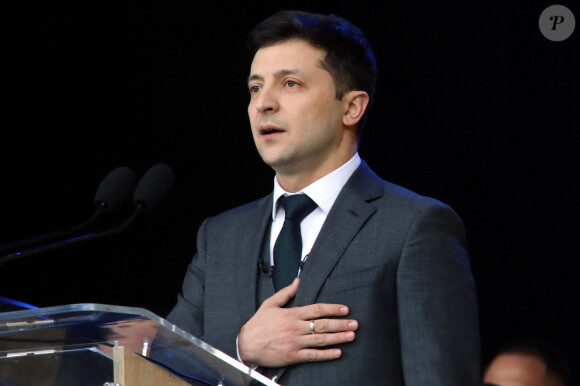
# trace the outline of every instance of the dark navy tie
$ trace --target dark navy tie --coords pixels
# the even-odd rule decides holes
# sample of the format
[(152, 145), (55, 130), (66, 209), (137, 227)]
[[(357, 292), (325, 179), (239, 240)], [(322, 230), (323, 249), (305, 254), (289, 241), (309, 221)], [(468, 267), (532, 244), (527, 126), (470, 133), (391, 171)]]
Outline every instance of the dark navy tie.
[(300, 222), (317, 207), (316, 203), (305, 194), (298, 194), (279, 198), (279, 201), (285, 211), (285, 220), (281, 231), (275, 243), (273, 251), (274, 263), (274, 269), (273, 278), (275, 290), (277, 291), (291, 284), (298, 274), (302, 251), (302, 243)]

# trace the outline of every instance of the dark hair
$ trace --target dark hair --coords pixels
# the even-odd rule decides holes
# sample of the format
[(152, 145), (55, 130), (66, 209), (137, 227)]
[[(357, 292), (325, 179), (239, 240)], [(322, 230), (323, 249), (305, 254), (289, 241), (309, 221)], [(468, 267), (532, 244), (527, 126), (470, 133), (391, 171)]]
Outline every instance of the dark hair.
[(250, 33), (248, 37), (248, 47), (252, 58), (260, 48), (267, 47), (291, 39), (299, 39), (304, 40), (313, 46), (324, 50), (326, 54), (324, 61), (320, 63), (323, 69), (329, 72), (333, 78), (336, 90), (336, 98), (340, 100), (347, 91), (358, 90), (365, 91), (369, 96), (369, 105), (358, 125), (358, 131), (359, 135), (366, 121), (367, 113), (373, 100), (376, 86), (377, 70), (374, 54), (367, 40), (362, 31), (345, 19), (334, 15), (324, 15), (298, 11), (282, 11), (273, 15), (257, 25)]
[(535, 357), (544, 363), (546, 367), (546, 377), (550, 378), (564, 385), (568, 385), (570, 381), (571, 375), (565, 357), (558, 350), (544, 342), (532, 340), (522, 340), (509, 342), (502, 346), (497, 352), (494, 358), (503, 354), (510, 354)]

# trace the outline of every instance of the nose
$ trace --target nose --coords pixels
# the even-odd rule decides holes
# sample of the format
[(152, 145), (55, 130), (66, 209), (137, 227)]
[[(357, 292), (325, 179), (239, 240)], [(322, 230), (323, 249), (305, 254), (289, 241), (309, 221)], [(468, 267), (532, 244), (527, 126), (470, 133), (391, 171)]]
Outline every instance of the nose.
[(279, 107), (278, 100), (276, 96), (275, 91), (269, 87), (263, 86), (259, 93), (254, 97), (255, 107), (259, 113), (272, 113), (277, 111)]

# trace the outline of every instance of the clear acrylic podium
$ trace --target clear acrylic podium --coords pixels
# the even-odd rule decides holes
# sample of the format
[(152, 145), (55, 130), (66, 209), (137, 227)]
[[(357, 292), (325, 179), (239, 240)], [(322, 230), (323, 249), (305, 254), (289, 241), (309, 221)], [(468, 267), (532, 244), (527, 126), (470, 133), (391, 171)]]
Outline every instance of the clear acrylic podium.
[(120, 385), (125, 386), (172, 385), (278, 385), (267, 378), (147, 310), (136, 308), (95, 304), (77, 304), (39, 309), (0, 313), (0, 386), (61, 386), (78, 385), (87, 386)]

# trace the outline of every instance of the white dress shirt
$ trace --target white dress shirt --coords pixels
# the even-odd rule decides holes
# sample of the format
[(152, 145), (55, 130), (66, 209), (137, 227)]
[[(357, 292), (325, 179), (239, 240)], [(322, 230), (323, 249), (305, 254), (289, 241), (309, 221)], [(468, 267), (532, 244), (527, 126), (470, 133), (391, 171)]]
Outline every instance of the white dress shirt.
[(305, 217), (301, 223), (301, 232), (303, 247), (301, 257), (303, 261), (310, 252), (331, 208), (344, 185), (361, 163), (360, 157), (357, 152), (352, 158), (340, 167), (296, 193), (288, 193), (282, 188), (275, 177), (274, 182), (271, 235), (270, 242), (270, 263), (272, 267), (275, 264), (273, 252), (275, 242), (282, 228), (285, 217), (285, 211), (278, 201), (280, 197), (290, 195), (303, 193), (309, 196), (318, 206), (310, 214)]

